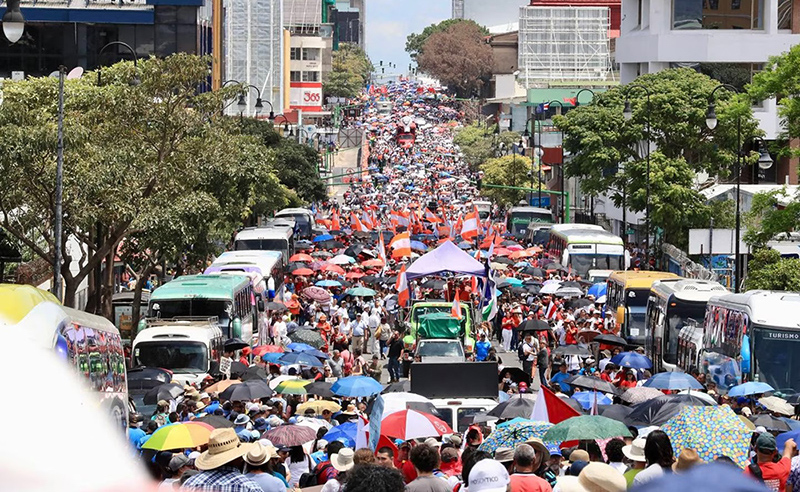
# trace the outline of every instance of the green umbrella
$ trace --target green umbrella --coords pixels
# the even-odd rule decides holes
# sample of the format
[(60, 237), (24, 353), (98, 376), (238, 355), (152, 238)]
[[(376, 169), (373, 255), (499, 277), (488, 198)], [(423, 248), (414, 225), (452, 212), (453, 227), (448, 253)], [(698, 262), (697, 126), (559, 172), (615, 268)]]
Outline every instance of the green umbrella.
[(347, 290), (346, 294), (351, 296), (366, 297), (371, 297), (376, 295), (377, 293), (376, 291), (365, 287), (357, 287)]
[(573, 417), (551, 427), (545, 434), (542, 440), (546, 442), (559, 442), (577, 440), (607, 439), (617, 437), (631, 437), (631, 433), (623, 423), (606, 417), (595, 415)]

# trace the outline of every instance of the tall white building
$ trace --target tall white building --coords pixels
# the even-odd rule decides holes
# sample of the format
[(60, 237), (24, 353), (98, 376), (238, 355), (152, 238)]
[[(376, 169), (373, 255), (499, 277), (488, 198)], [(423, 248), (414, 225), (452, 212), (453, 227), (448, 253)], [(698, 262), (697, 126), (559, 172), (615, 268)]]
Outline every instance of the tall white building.
[[(770, 56), (779, 55), (800, 41), (800, 20), (793, 20), (793, 0), (622, 0), (622, 19), (620, 36), (616, 42), (616, 60), (619, 64), (621, 83), (628, 83), (640, 75), (680, 66), (690, 66), (723, 82), (742, 87), (751, 80), (753, 74), (761, 69)], [(780, 130), (775, 100), (767, 100), (753, 109), (768, 140), (775, 139)]]

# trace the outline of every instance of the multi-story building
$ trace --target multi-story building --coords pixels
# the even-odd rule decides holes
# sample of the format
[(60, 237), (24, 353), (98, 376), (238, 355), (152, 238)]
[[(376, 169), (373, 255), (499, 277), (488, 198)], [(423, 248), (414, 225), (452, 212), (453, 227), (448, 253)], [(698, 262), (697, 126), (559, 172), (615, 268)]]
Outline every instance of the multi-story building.
[(298, 111), (302, 112), (301, 120), (307, 121), (322, 112), (323, 101), (322, 84), (324, 71), (330, 70), (333, 42), (333, 28), (329, 21), (329, 15), (333, 2), (332, 0), (284, 0), (284, 27), (289, 38), (288, 69), (288, 82), (289, 90), (285, 98), (290, 114), (289, 119), (297, 123), (297, 118), (294, 114)]
[(336, 7), (331, 13), (331, 21), (334, 26), (334, 33), (335, 45), (342, 43), (356, 44), (366, 51), (365, 25), (366, 17), (366, 0), (337, 0)]

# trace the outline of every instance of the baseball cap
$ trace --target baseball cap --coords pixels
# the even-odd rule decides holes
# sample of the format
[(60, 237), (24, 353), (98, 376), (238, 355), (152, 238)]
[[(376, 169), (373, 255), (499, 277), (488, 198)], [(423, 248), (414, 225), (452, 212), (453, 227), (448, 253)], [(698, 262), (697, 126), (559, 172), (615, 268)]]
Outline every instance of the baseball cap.
[(172, 455), (167, 468), (173, 473), (177, 472), (181, 467), (186, 466), (189, 462), (189, 458), (182, 453), (177, 453)]
[(501, 447), (496, 450), (494, 458), (497, 462), (503, 463), (510, 462), (514, 460), (514, 449), (512, 448)]
[(546, 446), (550, 454), (550, 456), (563, 456), (561, 451), (557, 444), (546, 444)]
[(475, 464), (471, 470), (469, 476), (468, 490), (471, 492), (505, 492), (510, 481), (509, 475), (505, 467), (498, 461), (491, 459), (484, 459)]
[(777, 450), (776, 440), (771, 434), (767, 433), (761, 433), (757, 439), (756, 444), (756, 450), (764, 452), (772, 452)]

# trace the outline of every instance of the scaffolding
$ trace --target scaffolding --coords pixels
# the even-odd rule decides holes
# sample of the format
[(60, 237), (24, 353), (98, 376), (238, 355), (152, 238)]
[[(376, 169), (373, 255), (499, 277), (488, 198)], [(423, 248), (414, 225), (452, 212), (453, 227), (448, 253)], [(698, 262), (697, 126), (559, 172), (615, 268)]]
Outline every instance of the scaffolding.
[(464, 0), (452, 0), (452, 19), (464, 19)]
[(607, 7), (548, 6), (536, 7), (527, 6), (520, 8), (519, 43), (519, 59), (520, 79), (526, 88), (544, 86), (553, 81), (601, 81), (613, 77), (609, 37), (609, 11)]
[[(224, 80), (231, 80), (246, 84), (251, 84), (260, 90), (262, 99), (271, 103), (276, 114), (283, 113), (281, 93), (282, 83), (282, 55), (283, 37), (282, 32), (283, 0), (225, 0), (224, 73)], [(251, 116), (255, 116), (255, 106), (258, 95), (256, 91), (249, 88), (246, 99), (248, 104), (244, 114)], [(240, 110), (235, 101), (226, 110), (226, 114), (239, 114)], [(268, 114), (270, 110), (269, 106), (265, 101), (263, 113)]]
[(291, 31), (292, 35), (307, 35), (316, 36), (320, 34), (320, 29), (322, 22), (322, 18), (323, 0), (284, 0), (284, 7), (286, 16), (284, 25)]

